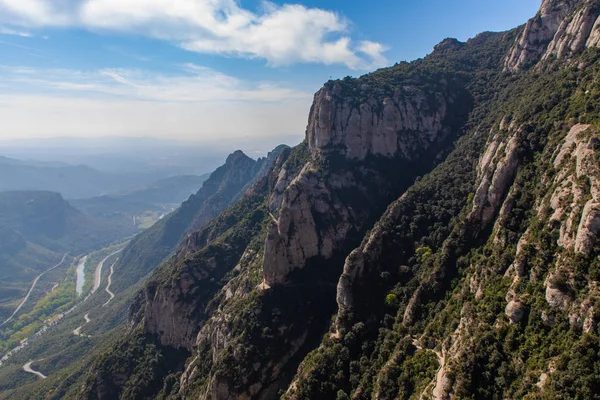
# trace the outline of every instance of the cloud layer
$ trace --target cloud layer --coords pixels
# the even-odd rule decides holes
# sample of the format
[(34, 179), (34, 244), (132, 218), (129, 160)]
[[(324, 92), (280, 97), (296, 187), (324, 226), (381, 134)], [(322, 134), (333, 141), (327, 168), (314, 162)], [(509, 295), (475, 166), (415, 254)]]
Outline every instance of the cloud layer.
[(387, 61), (383, 55), (385, 48), (382, 44), (366, 41), (353, 41), (348, 34), (348, 22), (337, 14), (330, 11), (293, 4), (278, 5), (268, 2), (263, 3), (261, 12), (253, 12), (243, 8), (233, 0), (0, 0), (0, 23), (9, 29), (22, 28), (32, 29), (47, 27), (81, 27), (89, 29), (136, 33), (172, 42), (188, 50), (203, 53), (216, 53), (239, 57), (265, 59), (269, 65), (278, 66), (301, 63), (343, 64), (352, 69), (368, 69), (385, 65)]
[(107, 97), (131, 100), (165, 102), (264, 102), (309, 101), (312, 97), (310, 93), (297, 90), (275, 82), (248, 82), (219, 72), (212, 69), (192, 64), (187, 64), (179, 66), (179, 72), (167, 75), (145, 70), (106, 68), (89, 71), (70, 69), (49, 69), (45, 68), (0, 66), (0, 87), (5, 87), (5, 92), (16, 93), (25, 93), (30, 92), (75, 97)]
[(89, 71), (0, 66), (0, 117), (3, 127), (0, 139), (69, 136), (77, 137), (112, 136), (150, 136), (196, 140), (205, 143), (232, 140), (246, 137), (261, 138), (276, 138), (288, 135), (302, 135), (306, 126), (306, 116), (312, 100), (312, 94), (287, 87), (282, 83), (266, 82), (250, 83), (201, 66), (188, 64), (180, 66), (178, 73), (167, 75), (149, 71), (124, 69), (102, 69)]

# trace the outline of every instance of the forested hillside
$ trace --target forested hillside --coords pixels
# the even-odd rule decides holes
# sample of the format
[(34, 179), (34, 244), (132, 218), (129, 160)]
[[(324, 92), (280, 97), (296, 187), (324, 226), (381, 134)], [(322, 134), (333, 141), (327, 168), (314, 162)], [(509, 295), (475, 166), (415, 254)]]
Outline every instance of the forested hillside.
[[(127, 322), (109, 344), (96, 348), (90, 365), (69, 375), (74, 385), (68, 388), (54, 380), (12, 393), (18, 398), (136, 399), (145, 398), (180, 399), (510, 399), (599, 398), (600, 389), (600, 302), (600, 89), (600, 2), (596, 0), (544, 0), (538, 14), (525, 25), (507, 32), (483, 33), (463, 43), (451, 38), (443, 41), (425, 59), (402, 63), (356, 78), (328, 81), (315, 95), (309, 114), (305, 141), (275, 154), (264, 171), (227, 191), (228, 206), (199, 214), (191, 199), (158, 231), (169, 245), (157, 252), (159, 241), (147, 241), (148, 266), (169, 256), (136, 294), (129, 309)], [(225, 194), (220, 176), (235, 170), (226, 167), (234, 161), (248, 162), (236, 152), (220, 172), (213, 174), (196, 196)], [(141, 253), (120, 263), (124, 269), (143, 259)], [(133, 240), (130, 250), (142, 240), (151, 240), (150, 234)], [(175, 232), (164, 228), (177, 223)]]

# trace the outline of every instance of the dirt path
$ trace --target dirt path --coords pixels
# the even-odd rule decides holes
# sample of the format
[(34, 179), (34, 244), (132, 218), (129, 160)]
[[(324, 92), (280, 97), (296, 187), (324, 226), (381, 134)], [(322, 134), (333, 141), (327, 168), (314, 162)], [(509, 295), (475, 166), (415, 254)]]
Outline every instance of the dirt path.
[(434, 353), (438, 359), (439, 367), (435, 377), (427, 386), (422, 392), (419, 398), (421, 400), (423, 399), (423, 396), (428, 396), (428, 393), (433, 390), (433, 398), (436, 399), (440, 398), (439, 394), (435, 392), (442, 375), (446, 362), (446, 355), (444, 350), (440, 351), (433, 349), (425, 349), (421, 344), (420, 339), (414, 338), (412, 342), (415, 347), (419, 350), (423, 350), (430, 351)]
[(69, 253), (65, 253), (62, 259), (59, 263), (38, 275), (34, 280), (26, 296), (25, 297), (15, 310), (12, 315), (1, 324), (0, 323), (0, 327), (4, 325), (14, 318), (15, 316), (20, 310), (29, 298), (37, 283), (42, 276), (48, 272), (56, 268), (62, 264), (66, 258)]
[(23, 370), (28, 373), (33, 374), (37, 376), (42, 379), (46, 379), (48, 377), (38, 371), (33, 370), (31, 367), (31, 364), (35, 361), (30, 361), (23, 366)]

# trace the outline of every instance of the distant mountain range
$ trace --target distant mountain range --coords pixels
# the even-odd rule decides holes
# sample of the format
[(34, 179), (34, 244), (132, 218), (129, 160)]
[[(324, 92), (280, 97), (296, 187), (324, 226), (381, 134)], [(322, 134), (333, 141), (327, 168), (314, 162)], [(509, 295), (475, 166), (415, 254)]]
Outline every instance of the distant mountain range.
[(119, 193), (116, 197), (132, 202), (142, 202), (154, 204), (178, 204), (184, 201), (191, 195), (199, 190), (204, 182), (210, 177), (210, 174), (204, 174), (200, 176), (190, 175), (178, 176), (162, 179), (150, 185)]
[[(95, 197), (111, 193), (120, 195), (136, 201), (142, 200), (151, 203), (179, 203), (197, 190), (203, 181), (201, 176), (186, 176), (166, 177), (169, 171), (161, 170), (149, 170), (145, 172), (105, 172), (83, 165), (75, 166), (60, 162), (30, 161), (24, 161), (0, 156), (0, 191), (29, 190), (47, 190), (60, 193), (67, 199)], [(163, 188), (169, 189), (165, 195), (160, 194)]]
[(61, 193), (66, 198), (77, 198), (97, 196), (105, 193), (129, 189), (130, 188), (149, 184), (158, 178), (155, 173), (129, 173), (119, 174), (102, 172), (83, 165), (75, 166), (52, 163), (28, 162), (2, 157), (0, 161), (0, 175), (2, 179), (0, 183), (0, 190), (47, 190)]

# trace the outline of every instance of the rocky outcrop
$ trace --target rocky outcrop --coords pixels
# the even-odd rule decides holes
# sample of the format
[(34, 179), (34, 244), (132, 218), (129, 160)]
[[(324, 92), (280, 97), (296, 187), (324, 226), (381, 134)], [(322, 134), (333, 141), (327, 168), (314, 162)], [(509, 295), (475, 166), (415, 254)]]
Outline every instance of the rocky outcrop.
[(268, 158), (261, 158), (257, 160), (253, 160), (241, 151), (237, 151), (228, 156), (225, 165), (216, 170), (204, 184), (201, 190), (197, 195), (205, 197), (200, 207), (195, 214), (188, 231), (192, 232), (199, 229), (234, 202), (238, 200), (243, 193), (257, 180), (266, 175), (283, 148), (278, 148), (269, 153)]
[(546, 290), (545, 295), (547, 303), (554, 308), (559, 308), (565, 310), (569, 307), (573, 299), (568, 280), (569, 278), (564, 270), (563, 270), (550, 273), (546, 281)]
[(505, 309), (505, 313), (509, 319), (512, 324), (515, 324), (521, 321), (525, 313), (525, 304), (518, 300), (513, 300), (508, 303)]
[(519, 145), (521, 130), (516, 128), (514, 123), (510, 125), (508, 138), (502, 138), (497, 134), (488, 145), (480, 161), (478, 168), (478, 174), (480, 182), (473, 199), (473, 205), (472, 210), (469, 216), (469, 220), (478, 222), (483, 229), (491, 222), (502, 206), (504, 197), (512, 184), (515, 177), (519, 163)]
[(558, 242), (562, 247), (573, 249), (577, 252), (587, 254), (592, 250), (600, 235), (600, 168), (597, 164), (597, 150), (593, 149), (598, 139), (597, 134), (589, 125), (577, 124), (570, 129), (561, 145), (557, 148), (554, 162), (554, 166), (557, 171), (554, 179), (555, 187), (549, 202), (550, 207), (553, 212), (550, 220), (560, 222), (560, 235)]
[(544, 0), (538, 13), (535, 17), (529, 20), (523, 30), (522, 34), (510, 53), (505, 62), (506, 69), (516, 71), (532, 65), (538, 62), (545, 54), (549, 44), (551, 43), (564, 20), (579, 0)]
[[(333, 255), (334, 251), (345, 238), (351, 227), (351, 213), (335, 195), (331, 187), (331, 182), (326, 182), (320, 172), (308, 163), (284, 191), (278, 218), (273, 220), (269, 227), (265, 247), (265, 254), (263, 267), (265, 283), (270, 286), (274, 284), (285, 282), (288, 275), (294, 270), (303, 267), (308, 259), (317, 256), (329, 258)], [(332, 181), (349, 188), (353, 185), (351, 176), (340, 175)], [(331, 224), (318, 224), (317, 221), (328, 220)]]
[(579, 52), (589, 46), (594, 45), (597, 41), (596, 37), (599, 32), (594, 32), (594, 37), (591, 37), (592, 31), (600, 15), (600, 8), (592, 4), (594, 1), (587, 1), (581, 8), (577, 9), (567, 18), (563, 20), (553, 39), (543, 57), (544, 60), (553, 57), (560, 58), (564, 58), (573, 53)]
[[(399, 191), (402, 186), (389, 177), (384, 177), (376, 165), (369, 170), (364, 166), (357, 171), (350, 164), (342, 170), (334, 166), (342, 157), (352, 163), (371, 161), (375, 165), (378, 159), (417, 164), (430, 148), (434, 148), (449, 136), (451, 129), (446, 120), (451, 110), (458, 105), (457, 98), (465, 94), (443, 78), (434, 85), (419, 87), (413, 84), (398, 85), (386, 92), (372, 87), (369, 80), (346, 80), (328, 83), (316, 94), (311, 108), (305, 141), (311, 158), (298, 173), (283, 165), (269, 200), (269, 207), (273, 220), (269, 227), (265, 246), (264, 275), (266, 285), (284, 283), (291, 272), (303, 267), (312, 257), (331, 258), (345, 242), (350, 231), (363, 231), (365, 222), (374, 212), (383, 212), (375, 209), (356, 210), (349, 204), (353, 202), (339, 194), (354, 191), (358, 197), (361, 193), (375, 205), (388, 192)], [(378, 179), (381, 183), (376, 192), (365, 190), (367, 186), (375, 184)], [(452, 118), (456, 121), (461, 116), (458, 111)], [(325, 168), (320, 167), (326, 159), (329, 166)]]
[(563, 59), (571, 56), (589, 47), (598, 47), (600, 43), (600, 8), (596, 0), (544, 0), (538, 14), (527, 23), (520, 38), (505, 61), (505, 69), (513, 71), (527, 68), (536, 64), (541, 60), (548, 60), (554, 58)]
[[(370, 155), (393, 157), (400, 154), (409, 160), (414, 156), (413, 152), (420, 146), (425, 147), (437, 140), (443, 131), (443, 124), (447, 111), (447, 99), (439, 95), (428, 93), (415, 86), (405, 86), (394, 90), (393, 94), (382, 97), (368, 94), (369, 89), (368, 85), (355, 90), (362, 91), (362, 99), (357, 102), (356, 97), (342, 96), (344, 82), (326, 86), (317, 93), (311, 109), (307, 131), (307, 142), (314, 156), (330, 151), (339, 152), (349, 159), (361, 160)], [(418, 132), (416, 139), (410, 132)]]
[(591, 200), (586, 203), (583, 211), (580, 223), (577, 230), (577, 235), (575, 243), (575, 251), (586, 254), (590, 253), (600, 235), (600, 203)]
[(194, 280), (189, 276), (183, 276), (180, 280), (172, 282), (167, 286), (158, 288), (154, 292), (152, 287), (147, 287), (143, 304), (144, 308), (143, 312), (145, 332), (155, 334), (159, 337), (161, 344), (176, 348), (184, 348), (190, 350), (194, 342), (193, 340), (194, 334), (197, 330), (197, 320), (193, 315), (195, 307), (180, 300), (180, 296), (187, 296)]

